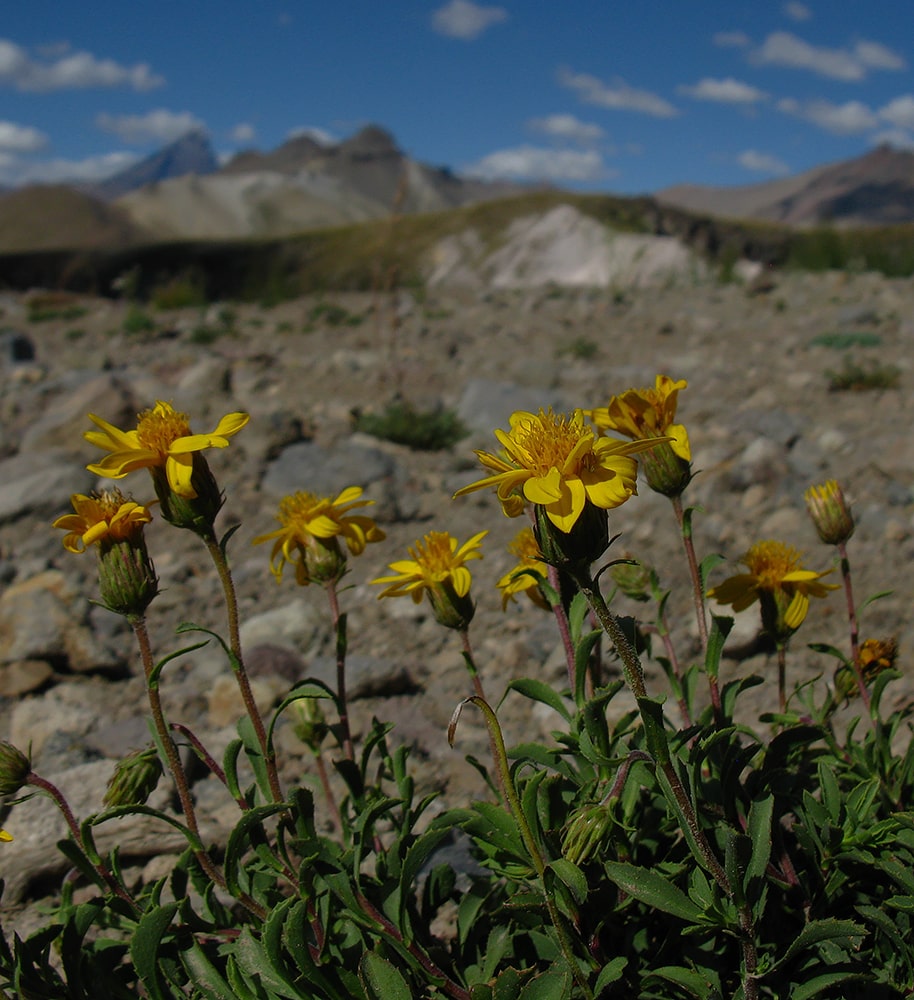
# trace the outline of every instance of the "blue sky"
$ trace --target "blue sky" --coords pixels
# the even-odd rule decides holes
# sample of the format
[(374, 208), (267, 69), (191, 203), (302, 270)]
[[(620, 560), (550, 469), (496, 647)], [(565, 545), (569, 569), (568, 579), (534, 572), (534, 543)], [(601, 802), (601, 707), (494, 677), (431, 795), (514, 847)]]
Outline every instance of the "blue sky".
[(914, 4), (907, 0), (720, 1), (716, 0), (484, 0), (158, 0), (157, 4), (104, 0), (19, 0), (6, 5), (0, 28), (0, 183), (101, 178), (160, 147), (194, 126), (204, 127), (220, 157), (247, 148), (272, 149), (302, 129), (335, 142), (371, 122), (387, 127), (407, 154), (421, 161), (487, 177), (550, 182), (585, 190), (642, 193), (685, 182), (724, 185), (760, 182), (862, 154), (879, 141), (914, 149)]

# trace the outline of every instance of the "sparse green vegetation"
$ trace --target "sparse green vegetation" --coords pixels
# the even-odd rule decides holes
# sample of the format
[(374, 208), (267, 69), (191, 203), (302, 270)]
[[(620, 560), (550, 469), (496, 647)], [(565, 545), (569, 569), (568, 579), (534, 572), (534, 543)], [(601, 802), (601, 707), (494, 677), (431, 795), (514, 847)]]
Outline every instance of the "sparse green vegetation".
[(205, 283), (201, 275), (196, 272), (186, 272), (175, 276), (153, 290), (150, 300), (153, 306), (160, 310), (178, 309), (196, 306), (202, 306), (207, 304), (207, 297)]
[(818, 335), (810, 341), (810, 346), (818, 346), (841, 350), (847, 350), (857, 347), (880, 347), (883, 339), (877, 334), (870, 332), (848, 332), (836, 331)]
[(131, 334), (137, 334), (151, 331), (155, 329), (155, 323), (146, 311), (138, 305), (132, 304), (129, 308), (124, 321), (124, 332)]
[(29, 322), (36, 323), (57, 320), (71, 320), (83, 317), (88, 311), (86, 307), (74, 299), (68, 292), (45, 292), (31, 296), (27, 304), (28, 311), (27, 318)]
[(845, 356), (842, 369), (838, 371), (829, 370), (825, 372), (829, 382), (829, 391), (860, 391), (894, 389), (899, 388), (901, 372), (897, 366), (875, 363), (865, 366)]
[(577, 360), (592, 360), (599, 354), (599, 347), (596, 342), (586, 337), (577, 337), (568, 344), (561, 348), (557, 353), (558, 356), (567, 356)]
[(451, 447), (467, 435), (467, 430), (454, 412), (448, 409), (418, 410), (408, 402), (398, 400), (390, 403), (381, 414), (356, 413), (356, 429), (375, 437), (407, 446), (415, 450), (428, 451), (444, 450)]
[(352, 313), (344, 307), (334, 302), (320, 302), (310, 309), (307, 320), (307, 325), (312, 327), (320, 324), (333, 327), (348, 326), (357, 326), (363, 322), (363, 315)]
[(73, 328), (66, 331), (65, 338), (70, 341), (74, 341), (84, 338), (86, 331), (82, 328)]
[(190, 341), (195, 344), (200, 345), (207, 345), (215, 342), (227, 333), (227, 329), (223, 327), (204, 324), (200, 324), (194, 328), (190, 335)]

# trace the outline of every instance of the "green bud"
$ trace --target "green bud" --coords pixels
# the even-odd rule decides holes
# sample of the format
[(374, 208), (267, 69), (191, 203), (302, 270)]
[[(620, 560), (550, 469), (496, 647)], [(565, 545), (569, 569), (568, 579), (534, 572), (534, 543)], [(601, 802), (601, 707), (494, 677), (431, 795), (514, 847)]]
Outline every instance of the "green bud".
[(18, 748), (6, 741), (0, 741), (0, 795), (7, 796), (16, 794), (24, 787), (31, 772), (31, 762)]
[(320, 703), (321, 699), (315, 698), (303, 698), (293, 702), (293, 709), (295, 716), (293, 727), (296, 736), (315, 754), (319, 753), (321, 746), (329, 731), (328, 725)]
[(156, 494), (160, 502), (163, 517), (176, 527), (187, 529), (204, 536), (212, 533), (216, 518), (225, 501), (203, 453), (192, 452), (193, 467), (191, 485), (197, 496), (191, 498), (179, 496), (171, 489), (164, 465), (150, 467)]
[(97, 551), (97, 558), (100, 592), (103, 604), (113, 612), (129, 617), (141, 617), (158, 593), (158, 579), (142, 533), (137, 531), (132, 538), (114, 541), (108, 538), (100, 542)]
[(585, 570), (604, 553), (609, 544), (608, 521), (607, 511), (587, 501), (581, 513), (569, 532), (564, 532), (553, 523), (542, 505), (535, 505), (535, 521), (534, 532), (544, 561), (560, 569)]
[(680, 496), (691, 481), (691, 463), (676, 455), (668, 441), (644, 452), (639, 456), (643, 473), (650, 488), (656, 492), (671, 498)]
[(593, 857), (595, 853), (602, 851), (610, 844), (615, 823), (613, 812), (613, 805), (616, 799), (609, 802), (586, 806), (573, 814), (566, 828), (562, 846), (563, 857), (577, 865), (584, 864)]
[(465, 630), (473, 619), (475, 612), (475, 605), (471, 599), (469, 592), (461, 597), (457, 593), (449, 579), (442, 582), (437, 582), (427, 588), (428, 597), (436, 620), (445, 627), (460, 630)]
[(142, 749), (132, 751), (115, 765), (114, 773), (108, 782), (104, 800), (105, 805), (109, 807), (144, 804), (156, 787), (163, 772), (161, 763), (154, 746), (150, 745)]

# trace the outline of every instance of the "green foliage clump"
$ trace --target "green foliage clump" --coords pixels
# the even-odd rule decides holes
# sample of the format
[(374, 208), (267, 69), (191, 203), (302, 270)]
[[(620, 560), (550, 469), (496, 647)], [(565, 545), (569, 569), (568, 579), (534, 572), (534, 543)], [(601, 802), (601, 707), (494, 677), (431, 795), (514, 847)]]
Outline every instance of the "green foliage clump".
[(372, 436), (407, 446), (415, 450), (428, 451), (444, 450), (451, 447), (463, 438), (468, 432), (455, 412), (448, 409), (418, 410), (408, 402), (398, 400), (391, 403), (379, 414), (357, 412), (355, 422), (356, 429)]
[(155, 328), (155, 322), (148, 313), (142, 307), (133, 302), (129, 307), (124, 322), (124, 331), (130, 334), (139, 334), (153, 331)]
[(840, 350), (847, 350), (857, 347), (880, 347), (883, 339), (878, 334), (867, 331), (835, 331), (818, 335), (810, 340), (810, 346), (820, 346)]
[(337, 303), (329, 302), (319, 302), (309, 310), (306, 323), (306, 329), (311, 330), (320, 325), (335, 327), (347, 326), (352, 327), (360, 325), (364, 318), (361, 314), (353, 313)]
[(67, 293), (57, 292), (38, 293), (30, 297), (27, 304), (27, 320), (32, 323), (39, 323), (57, 320), (73, 320), (81, 318), (87, 314), (88, 309)]
[(207, 298), (204, 279), (198, 272), (187, 272), (173, 277), (154, 288), (150, 297), (151, 305), (160, 310), (169, 310), (203, 306), (207, 304)]
[(841, 370), (826, 370), (830, 392), (896, 389), (900, 386), (901, 371), (896, 365), (873, 363), (865, 365), (845, 356)]
[(567, 356), (577, 360), (582, 360), (586, 361), (595, 359), (599, 353), (599, 346), (596, 342), (589, 338), (583, 337), (578, 337), (557, 352), (559, 356)]

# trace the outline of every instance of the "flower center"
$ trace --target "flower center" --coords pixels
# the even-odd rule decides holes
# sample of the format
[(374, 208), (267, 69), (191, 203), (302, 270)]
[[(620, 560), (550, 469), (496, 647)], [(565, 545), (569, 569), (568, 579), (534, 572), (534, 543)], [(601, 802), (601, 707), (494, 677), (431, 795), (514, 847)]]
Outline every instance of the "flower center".
[(749, 570), (758, 580), (758, 586), (764, 589), (773, 590), (780, 586), (786, 575), (800, 568), (801, 564), (801, 554), (796, 548), (774, 540), (758, 542), (748, 550), (742, 560)]
[[(583, 430), (577, 415), (569, 420), (568, 416), (555, 414), (551, 409), (547, 412), (540, 411), (536, 419), (519, 421), (512, 429), (511, 437), (527, 460), (523, 466), (538, 475), (543, 475), (553, 468), (562, 469), (569, 457), (585, 438), (592, 439), (592, 434)], [(589, 452), (581, 457), (585, 462)]]
[(279, 506), (278, 518), (284, 526), (290, 526), (301, 527), (320, 514), (325, 513), (330, 506), (329, 501), (323, 500), (307, 491), (299, 491), (282, 499)]
[(119, 489), (113, 487), (91, 495), (91, 499), (96, 503), (96, 523), (103, 521), (110, 522), (125, 502), (125, 498)]
[(410, 549), (410, 554), (426, 576), (433, 578), (440, 578), (449, 574), (455, 568), (455, 562), (450, 543), (451, 536), (446, 532), (430, 532), (425, 536), (424, 541), (417, 542), (414, 549)]
[(138, 442), (142, 447), (163, 455), (167, 454), (173, 442), (179, 438), (188, 436), (192, 433), (186, 414), (169, 409), (165, 411), (157, 409), (143, 411), (138, 417), (137, 436)]
[(523, 529), (508, 546), (508, 551), (522, 562), (542, 562), (542, 557), (534, 534), (531, 529)]

